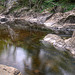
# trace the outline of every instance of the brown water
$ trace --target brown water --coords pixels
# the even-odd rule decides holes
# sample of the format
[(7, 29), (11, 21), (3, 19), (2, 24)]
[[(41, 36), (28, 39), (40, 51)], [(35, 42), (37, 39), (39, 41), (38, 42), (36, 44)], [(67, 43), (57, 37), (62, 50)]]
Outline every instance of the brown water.
[(36, 32), (32, 31), (34, 32), (26, 31), (18, 31), (16, 32), (17, 36), (13, 39), (10, 39), (11, 36), (9, 35), (2, 35), (1, 33), (0, 38), (0, 64), (2, 64), (14, 67), (18, 69), (22, 72), (23, 75), (75, 75), (75, 59), (70, 56), (68, 52), (61, 52), (52, 47), (48, 48), (43, 45), (40, 41), (47, 33), (43, 32)]

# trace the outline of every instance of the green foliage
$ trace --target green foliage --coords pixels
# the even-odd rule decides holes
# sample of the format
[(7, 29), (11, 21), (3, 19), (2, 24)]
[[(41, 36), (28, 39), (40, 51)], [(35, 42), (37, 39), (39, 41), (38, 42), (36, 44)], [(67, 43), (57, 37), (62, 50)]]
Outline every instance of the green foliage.
[(62, 8), (65, 8), (64, 12), (66, 12), (72, 10), (74, 7), (75, 9), (75, 4), (71, 3), (66, 3), (68, 4), (63, 3), (61, 4)]
[[(43, 2), (44, 3), (40, 5), (43, 6), (42, 12), (43, 11), (45, 11), (43, 10), (49, 8), (50, 9), (54, 7), (55, 6), (60, 6), (66, 10), (62, 11), (65, 12), (73, 9), (74, 7), (75, 9), (75, 5), (74, 0), (46, 0)], [(72, 2), (73, 2), (73, 3), (72, 4)]]
[(5, 2), (7, 0), (0, 0), (0, 2)]
[[(72, 10), (75, 6), (75, 0), (18, 0), (19, 6), (19, 7), (23, 7), (26, 6), (31, 8), (29, 9), (34, 9), (36, 11), (41, 11), (41, 12), (48, 8), (50, 9), (56, 6), (63, 6), (61, 7), (65, 9), (64, 13), (66, 11)], [(7, 0), (0, 0), (0, 4), (2, 1), (2, 3), (6, 1)]]
[(75, 0), (52, 0), (55, 2), (75, 2)]

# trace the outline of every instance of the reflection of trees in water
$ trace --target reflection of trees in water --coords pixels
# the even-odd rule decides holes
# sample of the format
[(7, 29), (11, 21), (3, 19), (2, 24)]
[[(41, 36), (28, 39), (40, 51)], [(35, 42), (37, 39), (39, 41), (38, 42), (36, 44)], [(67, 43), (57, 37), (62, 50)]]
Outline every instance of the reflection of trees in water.
[[(42, 67), (44, 72), (45, 70), (46, 74), (49, 73), (55, 75), (60, 75), (67, 74), (68, 75), (68, 74), (73, 72), (74, 74), (74, 68), (73, 66), (72, 68), (73, 64), (71, 64), (70, 55), (68, 58), (68, 53), (64, 52), (59, 52), (56, 50), (57, 51), (48, 50), (50, 51), (45, 50), (41, 49), (43, 50), (39, 50), (41, 51), (40, 54), (40, 60), (42, 63)], [(67, 58), (66, 56), (67, 54)], [(52, 54), (52, 52), (53, 52), (53, 53)], [(54, 56), (54, 54), (55, 54), (55, 55)], [(45, 60), (42, 60), (43, 59)], [(62, 71), (63, 70), (65, 71)], [(66, 73), (63, 73), (64, 72)]]
[[(60, 52), (56, 50), (57, 51), (52, 50), (50, 51), (49, 49), (49, 51), (42, 49), (41, 50), (39, 46), (38, 48), (36, 44), (35, 43), (34, 47), (32, 43), (31, 46), (30, 44), (28, 48), (27, 51), (28, 49), (30, 56), (31, 54), (32, 62), (31, 60), (32, 64), (32, 69), (29, 69), (29, 65), (25, 65), (27, 64), (24, 65), (28, 67), (25, 67), (25, 71), (30, 75), (36, 75), (34, 74), (39, 75), (43, 75), (47, 74), (51, 75), (49, 74), (54, 75), (58, 75), (69, 74), (70, 73), (71, 75), (72, 71), (74, 74), (74, 70), (73, 69), (75, 68), (71, 67), (73, 65), (69, 63), (72, 63), (70, 61), (70, 57), (68, 57), (68, 54), (64, 52), (65, 53)], [(52, 49), (54, 49), (53, 47)], [(67, 54), (67, 58), (66, 56)]]
[(7, 45), (6, 41), (2, 40), (0, 40), (0, 55), (6, 47)]
[(14, 66), (16, 67), (16, 47), (11, 44), (13, 43), (9, 40), (1, 40), (0, 43), (0, 51), (3, 51), (1, 52), (0, 53), (0, 64), (2, 64), (11, 66), (15, 67)]
[[(6, 45), (4, 50), (3, 48), (4, 51), (2, 55), (5, 55), (3, 59), (2, 57), (3, 60), (1, 61), (6, 65), (12, 66), (18, 68), (21, 72), (25, 74), (24, 66), (22, 65), (25, 65), (25, 69), (29, 64), (29, 68), (30, 70), (28, 71), (32, 71), (34, 73), (39, 72), (39, 69), (40, 63), (38, 55), (39, 57), (39, 46), (38, 41), (40, 37), (35, 38), (37, 37), (36, 36), (33, 32), (33, 34), (29, 32), (26, 33), (26, 31), (24, 35), (22, 32), (22, 35), (18, 35), (21, 37), (17, 38), (17, 41), (14, 41), (15, 45), (15, 46), (12, 44), (7, 43), (7, 45)], [(22, 51), (20, 48), (21, 53), (22, 52), (27, 50), (27, 52), (24, 52), (27, 54), (25, 56), (27, 57), (24, 58), (19, 57), (21, 58), (16, 58), (20, 56), (17, 55), (18, 52), (18, 49), (16, 48), (21, 47), (22, 47)], [(18, 40), (22, 40), (18, 42), (17, 43)], [(24, 55), (23, 56), (22, 54), (20, 55), (24, 57)], [(21, 59), (23, 60), (20, 60)]]
[(9, 44), (7, 46), (7, 50), (6, 48), (7, 52), (7, 58), (5, 58), (9, 61), (13, 60), (11, 61), (16, 61), (16, 47)]
[[(36, 39), (35, 41), (33, 40), (29, 43), (28, 44), (27, 50), (28, 52), (28, 60), (30, 56), (31, 60), (30, 62), (32, 63), (29, 64), (24, 61), (25, 69), (26, 73), (28, 73), (28, 75), (36, 75), (34, 74), (38, 75), (42, 75), (40, 71), (40, 67), (39, 69), (40, 65), (40, 63), (39, 56), (40, 48), (38, 43)], [(31, 69), (30, 67), (31, 65)], [(37, 42), (37, 43), (36, 44), (36, 42)]]

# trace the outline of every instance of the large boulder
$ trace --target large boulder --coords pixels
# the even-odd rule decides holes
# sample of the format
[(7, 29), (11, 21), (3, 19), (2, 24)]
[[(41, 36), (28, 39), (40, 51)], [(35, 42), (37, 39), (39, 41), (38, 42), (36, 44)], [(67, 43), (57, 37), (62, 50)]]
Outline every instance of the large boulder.
[(22, 75), (20, 71), (15, 68), (4, 65), (0, 65), (0, 75)]
[(62, 51), (66, 50), (65, 46), (66, 48), (66, 45), (64, 41), (60, 36), (53, 34), (48, 34), (47, 37), (46, 35), (42, 41), (42, 42), (46, 47), (47, 45), (47, 47), (52, 45), (53, 46), (57, 49), (61, 51)]
[(75, 56), (75, 37), (73, 35), (71, 38), (63, 40), (60, 36), (53, 34), (49, 34), (43, 38), (42, 43), (47, 47), (53, 46), (58, 50), (62, 51), (67, 50), (68, 51)]
[(71, 37), (73, 38), (70, 38), (66, 40), (65, 41), (66, 45), (66, 49), (70, 51), (74, 56), (75, 54), (75, 37)]
[(72, 34), (72, 33), (75, 29), (75, 10), (71, 10), (73, 11), (69, 11), (64, 13), (59, 13), (61, 12), (56, 13), (46, 21), (44, 23), (45, 27), (47, 27), (47, 28), (52, 30), (56, 32), (54, 33), (59, 33), (68, 34)]

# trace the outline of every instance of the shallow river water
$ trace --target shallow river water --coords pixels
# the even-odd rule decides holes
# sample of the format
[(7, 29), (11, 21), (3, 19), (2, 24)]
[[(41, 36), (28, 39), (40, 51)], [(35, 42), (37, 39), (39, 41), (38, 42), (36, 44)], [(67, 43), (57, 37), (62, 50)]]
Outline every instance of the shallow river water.
[(43, 45), (40, 40), (47, 34), (44, 32), (34, 32), (26, 31), (22, 31), (20, 32), (15, 32), (18, 34), (16, 38), (12, 40), (12, 39), (9, 38), (9, 34), (8, 36), (4, 35), (1, 34), (0, 37), (0, 64), (2, 64), (14, 67), (20, 70), (23, 75), (75, 75), (75, 59), (70, 55), (69, 54), (67, 51), (63, 52), (61, 52), (52, 47), (50, 47), (48, 48)]

